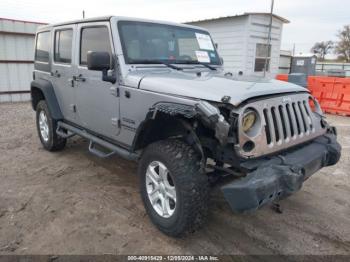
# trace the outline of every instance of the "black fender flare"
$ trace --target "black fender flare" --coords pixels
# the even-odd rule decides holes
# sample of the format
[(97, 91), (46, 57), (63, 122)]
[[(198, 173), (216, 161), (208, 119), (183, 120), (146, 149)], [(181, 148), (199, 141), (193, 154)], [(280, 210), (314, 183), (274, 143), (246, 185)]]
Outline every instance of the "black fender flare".
[(31, 92), (32, 104), (33, 110), (36, 110), (36, 106), (37, 102), (39, 102), (35, 96), (35, 89), (39, 89), (42, 93), (47, 103), (49, 110), (53, 119), (63, 119), (63, 115), (60, 108), (52, 83), (50, 81), (42, 79), (38, 79), (31, 82)]
[[(186, 132), (186, 136), (184, 137), (189, 144), (192, 145), (199, 155), (200, 155), (202, 160), (204, 160), (204, 152), (202, 146), (198, 137), (189, 123), (184, 119), (191, 119), (197, 116), (197, 114), (195, 106), (169, 102), (160, 102), (151, 107), (147, 114), (146, 118), (140, 125), (136, 132), (132, 147), (135, 151), (136, 146), (147, 123), (152, 120), (156, 119), (157, 114), (161, 112), (170, 116), (175, 117), (177, 125), (180, 125)], [(178, 115), (184, 118), (176, 118)]]
[[(133, 150), (137, 149), (136, 148), (142, 133), (145, 129), (146, 127), (147, 129), (146, 124), (153, 120), (155, 120), (158, 114), (159, 113), (163, 113), (172, 117), (181, 116), (188, 119), (195, 117), (196, 113), (195, 109), (193, 106), (175, 103), (169, 102), (161, 102), (152, 106), (147, 113), (145, 118), (141, 123), (137, 129), (136, 132), (133, 142), (132, 147)], [(189, 127), (184, 125), (185, 121), (180, 121), (176, 120), (182, 127), (188, 131), (189, 131)]]
[(221, 114), (219, 109), (209, 103), (205, 101), (199, 101), (193, 105), (188, 105), (176, 103), (168, 102), (161, 102), (156, 104), (151, 108), (149, 113), (153, 113), (152, 117), (153, 119), (158, 112), (162, 112), (168, 114), (172, 116), (180, 115), (188, 119), (198, 117), (202, 120), (203, 124), (215, 131), (215, 136), (222, 145), (226, 145), (230, 129), (230, 125)]

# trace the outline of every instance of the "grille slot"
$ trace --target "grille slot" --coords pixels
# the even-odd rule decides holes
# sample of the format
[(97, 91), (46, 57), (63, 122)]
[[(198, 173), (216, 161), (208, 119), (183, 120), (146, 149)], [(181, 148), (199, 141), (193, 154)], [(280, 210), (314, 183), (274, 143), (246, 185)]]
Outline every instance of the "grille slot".
[(297, 126), (297, 134), (299, 135), (301, 134), (301, 130), (300, 121), (301, 121), (300, 116), (298, 113), (300, 112), (296, 110), (298, 109), (297, 108), (295, 103), (292, 103), (293, 112), (294, 114)]
[(263, 110), (263, 114), (265, 122), (266, 143), (270, 146), (278, 145), (282, 144), (286, 144), (293, 140), (295, 140), (299, 137), (302, 137), (310, 135), (314, 129), (314, 124), (312, 123), (311, 110), (308, 101), (304, 100), (294, 101), (280, 105), (274, 105)]
[(281, 118), (282, 122), (283, 132), (284, 136), (283, 136), (285, 140), (291, 135), (289, 134), (288, 136), (287, 130), (290, 128), (286, 126), (289, 122), (290, 121), (286, 119), (287, 116), (285, 111), (284, 113), (284, 109), (285, 109), (281, 104), (279, 107), (279, 111)]
[(266, 109), (263, 110), (265, 121), (266, 121), (265, 130), (267, 142), (267, 144), (271, 144), (272, 142), (272, 140), (270, 132), (270, 125), (268, 117), (268, 112), (267, 114), (268, 110)]

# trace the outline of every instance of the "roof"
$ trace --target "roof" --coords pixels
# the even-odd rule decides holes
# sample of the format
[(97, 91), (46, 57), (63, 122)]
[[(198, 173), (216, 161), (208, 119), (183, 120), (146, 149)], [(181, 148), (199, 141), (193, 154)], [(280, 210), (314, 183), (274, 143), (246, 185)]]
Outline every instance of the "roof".
[(46, 25), (48, 24), (43, 22), (39, 22), (31, 21), (21, 20), (6, 18), (1, 18), (0, 16), (0, 20), (7, 21), (15, 22), (30, 23), (35, 24)]
[(110, 21), (111, 19), (115, 19), (119, 21), (123, 20), (124, 21), (148, 22), (153, 23), (158, 23), (170, 25), (186, 27), (200, 30), (207, 31), (206, 29), (202, 28), (192, 25), (176, 23), (167, 21), (155, 20), (139, 18), (126, 17), (122, 16), (115, 16), (109, 15), (111, 16), (106, 16), (90, 18), (62, 22), (60, 23), (50, 24), (46, 26), (40, 27), (40, 30), (45, 30), (48, 28), (65, 25), (81, 23), (93, 22), (106, 21)]
[(312, 53), (302, 53), (294, 55), (295, 58), (304, 58), (313, 57), (317, 57), (317, 55)]
[[(48, 24), (47, 27), (53, 27), (64, 25), (80, 23), (93, 22), (104, 21), (108, 21), (110, 20), (112, 16), (111, 15), (109, 16), (105, 16), (89, 18), (74, 20), (66, 21), (52, 24)], [(47, 28), (45, 27), (40, 28), (42, 29), (43, 28)]]
[(290, 50), (282, 50), (281, 48), (280, 53), (281, 56), (286, 56), (291, 57), (292, 55), (292, 51)]
[[(271, 15), (270, 13), (258, 12), (248, 12), (246, 13), (237, 15), (221, 17), (205, 19), (201, 20), (194, 21), (188, 22), (185, 23), (193, 23), (202, 22), (213, 21), (225, 19), (237, 18), (246, 16), (255, 15), (266, 15), (270, 16)], [(290, 21), (282, 17), (275, 14), (273, 14), (273, 17), (283, 22), (284, 23), (290, 23)]]

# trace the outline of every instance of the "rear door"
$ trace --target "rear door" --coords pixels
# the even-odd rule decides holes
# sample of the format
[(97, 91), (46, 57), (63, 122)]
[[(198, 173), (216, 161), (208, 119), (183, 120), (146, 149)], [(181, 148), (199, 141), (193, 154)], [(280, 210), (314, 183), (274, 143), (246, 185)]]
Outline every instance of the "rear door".
[(74, 84), (72, 81), (72, 77), (76, 72), (76, 67), (73, 62), (74, 54), (74, 46), (76, 38), (76, 25), (65, 25), (67, 26), (55, 27), (53, 31), (53, 55), (51, 71), (51, 77), (53, 81), (55, 88), (56, 96), (58, 96), (60, 107), (65, 119), (74, 122), (76, 121), (76, 114), (75, 97)]
[[(114, 139), (118, 136), (120, 130), (119, 111), (119, 97), (117, 97), (117, 83), (113, 84), (109, 82), (102, 81), (102, 72), (98, 71), (88, 70), (87, 65), (87, 51), (102, 51), (109, 52), (111, 57), (115, 55), (109, 22), (97, 22), (95, 23), (78, 24), (78, 32), (79, 36), (77, 46), (78, 53), (76, 54), (77, 60), (76, 88), (76, 94), (77, 114), (80, 125), (90, 130), (107, 137)], [(115, 65), (111, 63), (113, 69)]]

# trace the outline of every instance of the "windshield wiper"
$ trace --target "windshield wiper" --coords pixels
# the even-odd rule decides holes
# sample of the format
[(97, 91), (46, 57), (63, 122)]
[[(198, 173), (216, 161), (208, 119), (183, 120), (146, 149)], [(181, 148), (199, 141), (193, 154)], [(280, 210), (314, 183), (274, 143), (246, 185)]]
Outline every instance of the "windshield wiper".
[(181, 70), (183, 70), (183, 68), (176, 66), (170, 63), (167, 63), (163, 61), (159, 61), (160, 63), (165, 65), (170, 68), (180, 71)]
[(141, 59), (139, 60), (133, 60), (133, 63), (146, 64), (162, 64), (168, 67), (179, 71), (182, 70), (183, 70), (183, 68), (176, 66), (171, 63), (166, 62), (162, 60), (155, 60), (147, 59), (141, 60)]
[(214, 67), (208, 64), (197, 61), (186, 61), (182, 62), (181, 60), (181, 63), (188, 64), (198, 64), (208, 68), (211, 70), (217, 71), (215, 70), (218, 70)]

